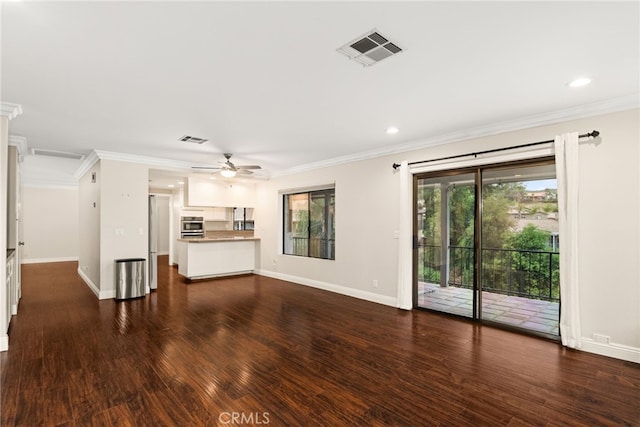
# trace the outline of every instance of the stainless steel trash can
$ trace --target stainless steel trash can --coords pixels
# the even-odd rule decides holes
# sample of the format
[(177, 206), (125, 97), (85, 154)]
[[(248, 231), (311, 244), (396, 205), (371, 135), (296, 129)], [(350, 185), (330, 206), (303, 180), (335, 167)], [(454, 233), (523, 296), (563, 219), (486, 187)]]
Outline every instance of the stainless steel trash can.
[(130, 258), (126, 259), (115, 259), (116, 271), (115, 279), (116, 291), (115, 299), (124, 299), (141, 297), (145, 296), (145, 283), (146, 261), (144, 258)]

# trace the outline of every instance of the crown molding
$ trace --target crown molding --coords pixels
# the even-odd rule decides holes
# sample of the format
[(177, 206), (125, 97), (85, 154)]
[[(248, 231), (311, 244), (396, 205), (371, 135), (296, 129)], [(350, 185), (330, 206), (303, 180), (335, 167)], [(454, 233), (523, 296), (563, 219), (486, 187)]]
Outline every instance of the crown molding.
[(24, 156), (28, 151), (27, 141), (26, 137), (14, 135), (9, 135), (8, 140), (8, 145), (15, 146), (17, 150), (19, 156)]
[(466, 129), (406, 143), (362, 152), (298, 166), (281, 171), (273, 173), (272, 177), (284, 176), (334, 166), (412, 151), (440, 145), (516, 131), (573, 120), (622, 111), (640, 108), (640, 93), (626, 96), (600, 101), (569, 108), (529, 116), (518, 119), (500, 122), (488, 125)]
[(154, 166), (166, 168), (191, 169), (194, 163), (163, 158), (159, 158), (146, 156), (106, 151), (96, 150), (95, 152), (100, 160), (110, 160), (142, 164), (150, 166)]
[(78, 180), (70, 177), (67, 179), (63, 178), (51, 179), (45, 179), (22, 177), (21, 184), (23, 187), (34, 188), (61, 189), (77, 189), (79, 186)]
[(88, 172), (99, 160), (110, 160), (141, 164), (164, 169), (191, 170), (194, 163), (169, 159), (122, 153), (98, 150), (94, 150), (87, 156), (81, 165), (74, 174), (74, 178), (78, 179)]
[(21, 105), (3, 102), (0, 102), (0, 116), (7, 117), (11, 120), (22, 114), (22, 109)]
[[(185, 171), (193, 172), (193, 166), (209, 166), (209, 164), (181, 161), (172, 159), (160, 158), (99, 150), (94, 150), (87, 156), (81, 165), (74, 174), (74, 178), (79, 179), (85, 174), (100, 160), (109, 160), (127, 162), (141, 164), (162, 169)], [(254, 176), (248, 177), (242, 176), (241, 179), (268, 179), (268, 176)]]
[[(465, 129), (428, 138), (411, 141), (406, 143), (362, 152), (298, 166), (271, 173), (270, 176), (251, 177), (251, 179), (269, 179), (273, 177), (285, 176), (308, 171), (403, 153), (435, 146), (526, 129), (605, 114), (634, 109), (640, 107), (640, 93), (627, 96), (610, 99), (559, 110), (473, 128)], [(208, 165), (169, 159), (98, 150), (94, 150), (85, 159), (74, 175), (74, 179), (79, 179), (85, 174), (100, 160), (111, 160), (142, 164), (163, 169), (167, 169), (191, 171), (193, 166), (206, 166)]]
[(73, 175), (74, 178), (78, 180), (88, 172), (99, 160), (99, 158), (95, 150), (88, 155), (87, 155), (82, 163)]

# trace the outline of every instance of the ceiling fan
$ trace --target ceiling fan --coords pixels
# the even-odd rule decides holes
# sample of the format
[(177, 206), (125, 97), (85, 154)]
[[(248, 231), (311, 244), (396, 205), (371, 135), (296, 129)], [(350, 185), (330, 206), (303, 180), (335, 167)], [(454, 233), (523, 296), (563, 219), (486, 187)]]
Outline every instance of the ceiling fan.
[(192, 169), (219, 170), (222, 177), (230, 178), (236, 176), (236, 174), (247, 175), (253, 174), (252, 170), (261, 169), (261, 166), (257, 165), (247, 165), (237, 166), (233, 164), (230, 160), (232, 153), (224, 153), (224, 157), (225, 157), (227, 161), (221, 162), (221, 166), (193, 166)]

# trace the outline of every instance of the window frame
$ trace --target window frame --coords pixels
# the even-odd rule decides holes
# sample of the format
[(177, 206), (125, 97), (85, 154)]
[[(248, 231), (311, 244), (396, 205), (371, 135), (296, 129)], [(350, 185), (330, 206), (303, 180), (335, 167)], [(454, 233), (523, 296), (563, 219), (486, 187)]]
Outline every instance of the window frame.
[[(284, 191), (280, 191), (282, 208), (281, 212), (282, 216), (281, 231), (281, 254), (286, 255), (299, 257), (335, 261), (335, 213), (336, 197), (335, 186), (323, 186), (313, 188), (295, 189)], [(287, 235), (291, 233), (291, 214), (289, 211), (289, 196), (307, 195), (307, 209), (306, 254), (298, 253), (295, 251), (287, 252), (288, 242)], [(322, 194), (325, 201), (322, 217), (323, 216), (324, 233), (320, 240), (325, 241), (319, 250), (327, 256), (321, 256), (321, 254), (314, 254), (311, 243), (313, 238), (311, 227), (312, 224), (311, 217), (313, 195), (318, 195)], [(333, 204), (328, 203), (333, 197)]]

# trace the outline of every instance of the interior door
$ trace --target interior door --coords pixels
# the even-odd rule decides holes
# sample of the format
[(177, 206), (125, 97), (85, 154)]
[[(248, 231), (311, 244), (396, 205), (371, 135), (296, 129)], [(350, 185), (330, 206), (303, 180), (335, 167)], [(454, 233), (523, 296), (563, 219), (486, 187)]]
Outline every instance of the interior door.
[(22, 218), (23, 211), (22, 204), (22, 196), (21, 173), (19, 163), (17, 163), (16, 172), (16, 208), (17, 212), (16, 216), (17, 228), (16, 263), (16, 269), (15, 273), (16, 277), (16, 304), (18, 304), (21, 297), (21, 266), (23, 261), (24, 233), (24, 226)]

